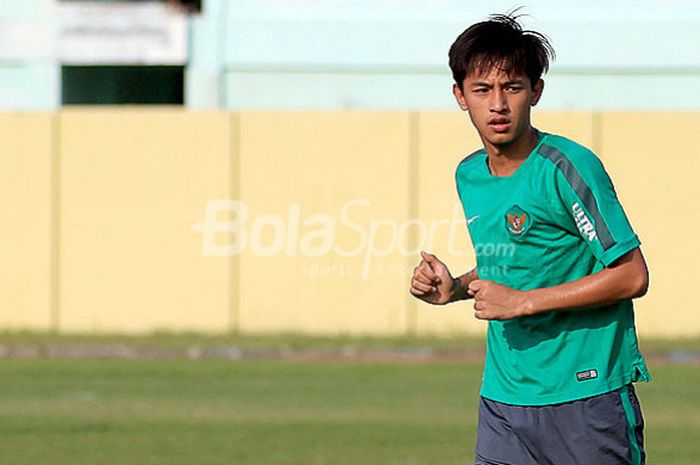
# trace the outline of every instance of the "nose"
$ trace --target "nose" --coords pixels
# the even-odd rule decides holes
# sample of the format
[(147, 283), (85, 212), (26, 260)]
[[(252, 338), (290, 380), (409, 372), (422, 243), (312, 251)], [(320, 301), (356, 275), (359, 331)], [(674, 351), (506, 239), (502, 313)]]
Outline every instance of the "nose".
[(490, 103), (490, 110), (498, 113), (502, 113), (508, 110), (508, 104), (505, 92), (499, 89), (494, 89)]

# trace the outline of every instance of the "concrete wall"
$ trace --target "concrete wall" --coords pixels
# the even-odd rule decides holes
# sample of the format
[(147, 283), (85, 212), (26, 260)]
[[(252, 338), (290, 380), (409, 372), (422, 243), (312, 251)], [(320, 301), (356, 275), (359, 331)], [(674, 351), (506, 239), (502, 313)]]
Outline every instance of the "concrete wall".
[(55, 116), (48, 114), (1, 114), (0, 119), (0, 144), (2, 155), (0, 159), (0, 222), (4, 225), (0, 229), (0, 323), (4, 329), (30, 328), (46, 331), (54, 321), (52, 313), (54, 309), (50, 298), (56, 284), (52, 267), (55, 262), (53, 254), (58, 248), (54, 240), (57, 229), (52, 215), (53, 207), (56, 201), (56, 155), (54, 143), (56, 126)]
[(696, 113), (669, 113), (659, 114), (611, 113), (600, 116), (601, 133), (600, 144), (603, 160), (616, 183), (617, 191), (639, 234), (651, 272), (651, 288), (648, 298), (640, 301), (639, 330), (651, 334), (699, 334), (698, 315), (700, 305), (692, 294), (697, 283), (693, 268), (700, 258), (700, 245), (697, 240), (700, 229), (697, 201), (700, 194), (700, 186), (696, 174), (700, 168), (700, 141), (696, 136), (700, 115)]
[[(0, 231), (0, 327), (66, 331), (235, 330), (246, 332), (288, 331), (377, 334), (482, 332), (485, 324), (473, 318), (469, 302), (434, 308), (416, 301), (408, 293), (409, 280), (420, 249), (435, 251), (457, 275), (475, 264), (454, 185), (455, 164), (480, 145), (466, 116), (459, 112), (189, 112), (178, 109), (147, 110), (132, 108), (101, 110), (83, 108), (52, 114), (0, 114), (1, 181), (0, 212), (4, 226)], [(698, 113), (538, 113), (534, 116), (538, 128), (572, 137), (597, 151), (605, 163), (643, 245), (652, 273), (651, 292), (637, 303), (639, 332), (648, 335), (700, 335), (700, 309), (692, 294), (693, 265), (700, 255), (696, 207), (699, 141), (692, 135), (700, 122)]]
[(169, 328), (175, 330), (223, 330), (230, 326), (233, 299), (229, 260), (209, 260), (201, 254), (201, 237), (191, 231), (191, 224), (200, 215), (209, 199), (231, 197), (234, 188), (231, 115), (220, 113), (188, 114), (184, 112), (163, 110), (85, 111), (65, 111), (59, 115), (60, 200), (58, 207), (59, 262), (58, 269), (60, 285), (57, 298), (60, 314), (57, 329), (75, 331), (137, 331), (146, 328)]
[[(191, 17), (188, 38), (185, 97), (188, 108), (243, 110), (318, 109), (367, 109), (414, 110), (455, 108), (450, 91), (451, 80), (446, 57), (449, 44), (470, 24), (484, 19), (491, 13), (505, 12), (519, 3), (508, 0), (494, 0), (487, 2), (401, 0), (358, 0), (336, 1), (302, 0), (205, 0), (202, 14)], [(634, 0), (575, 0), (569, 1), (539, 0), (525, 4), (523, 21), (526, 27), (548, 34), (557, 52), (540, 107), (549, 110), (601, 111), (606, 110), (700, 110), (700, 94), (684, 90), (700, 87), (700, 3), (692, 1)], [(61, 105), (61, 68), (66, 49), (75, 50), (61, 33), (66, 2), (55, 0), (0, 1), (0, 108), (6, 110), (54, 110)], [(103, 44), (99, 40), (84, 44), (89, 51)]]
[[(454, 108), (447, 57), (449, 46), (466, 27), (494, 13), (504, 13), (519, 4), (510, 0), (494, 0), (487, 2), (401, 0), (297, 1), (291, 3), (279, 0), (207, 0), (202, 16), (193, 19), (192, 54), (188, 71), (192, 77), (187, 88), (188, 106), (221, 106), (231, 109), (387, 109), (414, 110)], [(587, 1), (539, 0), (523, 4), (523, 25), (548, 35), (558, 55), (546, 77), (547, 87), (540, 104), (541, 109), (588, 111), (617, 110), (700, 110), (700, 97), (691, 92), (669, 91), (700, 86), (700, 2), (647, 0)]]

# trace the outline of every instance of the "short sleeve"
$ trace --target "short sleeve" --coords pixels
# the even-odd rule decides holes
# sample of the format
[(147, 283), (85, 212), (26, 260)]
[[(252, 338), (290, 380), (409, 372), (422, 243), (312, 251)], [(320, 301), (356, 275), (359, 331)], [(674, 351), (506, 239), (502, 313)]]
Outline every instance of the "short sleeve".
[(601, 161), (591, 151), (583, 151), (570, 157), (554, 147), (547, 147), (547, 156), (556, 166), (556, 188), (575, 229), (590, 248), (595, 257), (607, 267), (621, 256), (638, 247), (640, 243), (619, 201), (612, 182)]

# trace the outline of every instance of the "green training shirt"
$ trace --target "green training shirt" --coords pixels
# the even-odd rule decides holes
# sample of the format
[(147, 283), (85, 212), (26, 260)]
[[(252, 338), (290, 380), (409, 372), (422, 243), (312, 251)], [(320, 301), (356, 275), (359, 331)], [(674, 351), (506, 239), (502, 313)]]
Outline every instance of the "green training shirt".
[[(590, 150), (566, 138), (538, 131), (538, 144), (512, 176), (494, 176), (489, 171), (486, 151), (482, 149), (465, 158), (456, 169), (457, 188), (475, 251), (479, 278), (492, 281), (520, 290), (549, 287), (572, 281), (597, 272), (641, 244), (630, 225), (602, 163)], [(633, 381), (648, 381), (650, 376), (637, 344), (632, 301), (627, 300), (597, 308), (551, 311), (504, 321), (489, 321), (481, 396), (513, 405), (542, 405), (559, 403), (606, 393)]]

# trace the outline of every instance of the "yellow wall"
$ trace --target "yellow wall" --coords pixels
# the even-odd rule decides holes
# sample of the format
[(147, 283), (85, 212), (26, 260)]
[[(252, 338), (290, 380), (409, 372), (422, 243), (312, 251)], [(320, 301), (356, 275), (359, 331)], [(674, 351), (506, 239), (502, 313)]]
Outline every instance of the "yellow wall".
[(22, 328), (49, 329), (52, 320), (50, 299), (52, 282), (52, 265), (55, 261), (51, 255), (52, 190), (53, 184), (52, 116), (47, 114), (2, 114), (0, 120), (0, 225), (0, 325), (4, 328), (18, 329)]
[[(376, 258), (363, 253), (345, 253), (366, 250), (374, 243), (381, 254), (393, 243), (391, 225), (405, 223), (408, 219), (409, 117), (401, 113), (244, 113), (240, 115), (240, 197), (259, 226), (248, 220), (244, 226), (249, 242), (241, 254), (239, 328), (244, 331), (306, 330), (355, 333), (401, 332), (405, 331), (405, 281), (403, 276), (390, 268), (402, 265), (405, 257), (395, 248)], [(366, 236), (341, 222), (345, 207), (347, 220), (365, 228)], [(260, 215), (273, 215), (263, 223)]]
[(647, 296), (636, 303), (638, 328), (642, 334), (685, 335), (700, 333), (700, 305), (693, 293), (697, 284), (695, 266), (700, 258), (700, 216), (697, 203), (700, 193), (700, 183), (697, 178), (700, 167), (700, 140), (697, 136), (700, 123), (700, 113), (607, 113), (602, 116), (602, 137), (601, 150), (602, 158), (615, 184), (619, 197), (639, 236), (650, 271), (650, 289)]
[(191, 113), (169, 110), (127, 110), (117, 111), (73, 110), (60, 114), (60, 206), (59, 329), (71, 331), (136, 331), (148, 329), (199, 330), (226, 330), (231, 323), (230, 260), (207, 257), (201, 253), (202, 234), (192, 230), (192, 223), (203, 214), (207, 200), (230, 197), (233, 185), (231, 117), (224, 113)]
[[(476, 132), (471, 129), (467, 114), (423, 112), (417, 116), (417, 179), (413, 182), (415, 209), (414, 215), (428, 225), (422, 233), (419, 241), (422, 249), (434, 254), (445, 263), (455, 276), (463, 273), (474, 267), (475, 261), (465, 223), (464, 215), (457, 194), (454, 175), (457, 164), (481, 145)], [(408, 311), (410, 315), (415, 312), (416, 333), (457, 333), (467, 331), (481, 331), (485, 325), (471, 317), (468, 304), (464, 302), (442, 307), (436, 307), (410, 298)], [(404, 281), (409, 282), (413, 269), (418, 263), (419, 257), (412, 257), (412, 266)]]
[[(485, 323), (473, 319), (469, 302), (436, 308), (416, 301), (408, 293), (410, 276), (422, 249), (436, 253), (458, 275), (475, 265), (454, 183), (454, 170), (459, 161), (481, 145), (465, 113), (456, 112), (190, 112), (180, 109), (99, 109), (81, 108), (50, 115), (0, 115), (0, 142), (3, 150), (0, 191), (3, 226), (0, 231), (0, 323), (3, 328), (56, 329), (64, 331), (237, 330), (244, 332), (295, 331), (327, 333), (446, 334), (483, 331)], [(700, 114), (535, 113), (534, 124), (542, 130), (566, 135), (594, 149), (603, 159), (641, 241), (653, 275), (649, 295), (637, 303), (639, 331), (644, 334), (700, 335), (700, 311), (691, 294), (694, 262), (700, 255), (695, 236), (700, 230), (694, 204), (699, 189), (695, 177), (699, 144), (693, 136)]]

